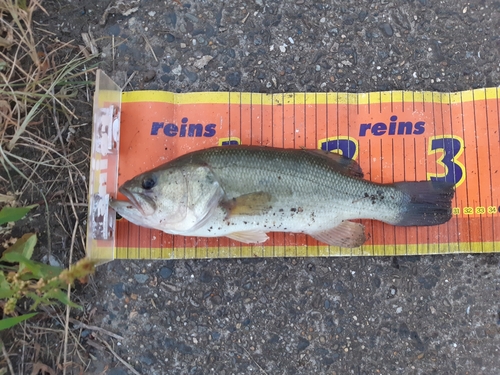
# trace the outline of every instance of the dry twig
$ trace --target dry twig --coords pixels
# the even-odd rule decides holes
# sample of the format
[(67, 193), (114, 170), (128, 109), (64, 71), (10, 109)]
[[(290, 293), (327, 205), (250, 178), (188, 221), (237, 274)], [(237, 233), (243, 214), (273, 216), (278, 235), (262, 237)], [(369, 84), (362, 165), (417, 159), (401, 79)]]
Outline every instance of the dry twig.
[(106, 341), (102, 340), (100, 340), (115, 357), (115, 358), (128, 368), (133, 374), (138, 375), (142, 375), (134, 369), (131, 365), (120, 357), (111, 347)]
[(15, 375), (14, 369), (13, 368), (12, 363), (6, 350), (3, 340), (0, 337), (0, 345), (2, 349), (3, 356), (7, 363), (10, 371), (12, 375)]
[[(66, 307), (66, 314), (64, 334), (64, 344), (63, 367), (63, 375), (66, 375), (66, 365), (65, 367), (67, 356), (67, 346), (69, 326), (70, 314), (70, 307), (68, 304)], [(72, 209), (75, 217), (75, 223), (72, 234), (71, 241), (69, 259), (69, 265), (72, 265), (73, 252), (77, 230), (79, 223), (78, 216), (76, 212), (75, 208), (73, 204), (73, 200), (71, 196), (69, 196), (70, 201), (72, 205)], [(71, 285), (68, 285), (67, 296), (69, 300), (71, 296)]]
[(104, 329), (100, 327), (89, 325), (86, 324), (82, 322), (72, 318), (68, 319), (73, 323), (75, 328), (83, 328), (99, 332), (119, 340), (124, 340), (124, 337)]

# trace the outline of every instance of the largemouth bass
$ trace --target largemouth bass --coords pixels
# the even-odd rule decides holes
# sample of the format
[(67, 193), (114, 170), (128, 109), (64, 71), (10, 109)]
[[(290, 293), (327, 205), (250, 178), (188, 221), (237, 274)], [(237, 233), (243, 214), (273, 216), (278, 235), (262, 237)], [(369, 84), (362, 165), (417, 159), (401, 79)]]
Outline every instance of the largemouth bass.
[(432, 181), (406, 182), (379, 184), (364, 180), (360, 167), (357, 163), (338, 154), (315, 150), (285, 149), (251, 146), (225, 146), (211, 148), (186, 154), (138, 176), (124, 183), (119, 189), (130, 201), (112, 201), (111, 206), (124, 218), (135, 224), (177, 235), (211, 237), (225, 236), (246, 243), (261, 243), (268, 239), (267, 232), (284, 232), (305, 233), (326, 244), (344, 247), (358, 247), (366, 241), (363, 225), (349, 220), (360, 219), (372, 219), (398, 226), (430, 226), (445, 223), (451, 218), (451, 201), (454, 195), (454, 184)]

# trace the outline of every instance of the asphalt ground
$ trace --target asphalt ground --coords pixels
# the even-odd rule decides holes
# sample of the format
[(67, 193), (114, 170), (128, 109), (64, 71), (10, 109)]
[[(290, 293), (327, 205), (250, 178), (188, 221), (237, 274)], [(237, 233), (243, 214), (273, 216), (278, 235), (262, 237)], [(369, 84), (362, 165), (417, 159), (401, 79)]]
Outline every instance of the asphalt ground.
[[(500, 372), (500, 276), (498, 255), (478, 254), (406, 257), (300, 258), (169, 261), (114, 261), (99, 268), (94, 280), (95, 288), (83, 289), (86, 310), (94, 310), (94, 324), (125, 337), (114, 345), (115, 352), (142, 374), (496, 374)], [(60, 39), (81, 41), (81, 33), (91, 31), (101, 55), (100, 65), (104, 71), (127, 90), (153, 89), (180, 92), (203, 91), (302, 92), (368, 92), (386, 90), (426, 90), (446, 92), (496, 86), (500, 83), (499, 56), (500, 1), (409, 0), (405, 1), (234, 1), (126, 1), (107, 15), (103, 26), (100, 22), (108, 3), (96, 0), (62, 2), (44, 1), (49, 15), (40, 13), (37, 20)], [(108, 352), (90, 348), (93, 358), (88, 373), (127, 374), (129, 370)], [(213, 57), (202, 69), (194, 64), (205, 56)]]

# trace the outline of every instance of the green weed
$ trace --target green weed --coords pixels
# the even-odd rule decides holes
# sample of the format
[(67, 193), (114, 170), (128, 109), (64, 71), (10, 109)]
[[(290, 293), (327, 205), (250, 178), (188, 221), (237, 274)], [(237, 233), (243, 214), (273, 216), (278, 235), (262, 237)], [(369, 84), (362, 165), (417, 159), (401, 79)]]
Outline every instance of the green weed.
[[(50, 305), (60, 302), (71, 307), (81, 307), (68, 299), (67, 288), (77, 280), (84, 281), (86, 277), (94, 272), (95, 262), (85, 258), (66, 269), (45, 264), (31, 259), (33, 255), (37, 239), (36, 234), (27, 233), (5, 250), (0, 258), (0, 300), (4, 300), (3, 311), (5, 316), (15, 314), (18, 301), (25, 298), (32, 301), (30, 310), (35, 310), (40, 305)], [(16, 208), (4, 207), (0, 212), (0, 226), (23, 218), (34, 206)], [(31, 313), (10, 318), (5, 318), (0, 321), (0, 330), (4, 330), (36, 315), (36, 313)]]

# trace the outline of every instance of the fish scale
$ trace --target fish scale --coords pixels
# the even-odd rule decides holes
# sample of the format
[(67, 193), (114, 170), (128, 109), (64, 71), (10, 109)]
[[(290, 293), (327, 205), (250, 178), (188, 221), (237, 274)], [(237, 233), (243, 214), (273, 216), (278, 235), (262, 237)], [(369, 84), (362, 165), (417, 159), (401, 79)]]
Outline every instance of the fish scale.
[[(326, 215), (324, 226), (329, 227), (341, 221), (360, 217), (361, 212), (369, 219), (383, 216), (388, 221), (398, 215), (398, 207), (404, 199), (404, 195), (390, 186), (382, 186), (340, 173), (335, 170), (336, 163), (333, 159), (329, 164), (317, 156), (316, 151), (267, 149), (259, 147), (227, 147), (225, 148), (216, 148), (194, 155), (190, 161), (194, 163), (207, 163), (218, 177), (227, 195), (232, 197), (259, 191), (269, 192), (278, 203), (277, 209), (286, 209), (287, 213), (293, 208), (302, 207), (304, 214), (314, 212), (318, 217)], [(369, 197), (378, 196), (382, 188), (386, 195), (394, 197), (381, 204), (380, 200), (372, 201)], [(321, 202), (315, 199), (313, 197), (320, 198)], [(182, 157), (179, 161), (184, 162)]]

